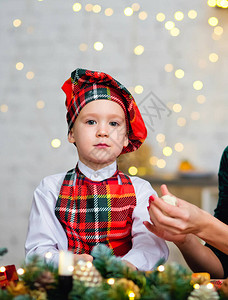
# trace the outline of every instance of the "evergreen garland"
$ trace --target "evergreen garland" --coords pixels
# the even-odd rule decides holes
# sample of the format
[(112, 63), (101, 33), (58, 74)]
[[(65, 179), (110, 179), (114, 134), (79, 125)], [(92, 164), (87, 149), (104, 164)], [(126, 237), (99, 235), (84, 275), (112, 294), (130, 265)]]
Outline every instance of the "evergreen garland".
[[(197, 293), (192, 285), (191, 278), (191, 273), (182, 266), (174, 263), (165, 266), (164, 270), (156, 268), (151, 272), (146, 272), (134, 271), (128, 267), (118, 258), (112, 255), (110, 249), (103, 245), (97, 245), (91, 253), (94, 259), (93, 264), (100, 273), (103, 279), (101, 284), (93, 287), (87, 287), (82, 277), (80, 280), (73, 280), (73, 287), (68, 298), (70, 300), (125, 300), (137, 299), (144, 300), (188, 300)], [(52, 266), (44, 264), (38, 257), (34, 257), (28, 264), (23, 266), (25, 271), (16, 285), (12, 283), (4, 290), (0, 289), (0, 300), (61, 300), (61, 289), (59, 285), (57, 269)], [(213, 296), (216, 292), (220, 300), (228, 299), (227, 295), (219, 291), (212, 291)], [(109, 282), (111, 277), (112, 283)], [(208, 295), (211, 292), (207, 291)]]

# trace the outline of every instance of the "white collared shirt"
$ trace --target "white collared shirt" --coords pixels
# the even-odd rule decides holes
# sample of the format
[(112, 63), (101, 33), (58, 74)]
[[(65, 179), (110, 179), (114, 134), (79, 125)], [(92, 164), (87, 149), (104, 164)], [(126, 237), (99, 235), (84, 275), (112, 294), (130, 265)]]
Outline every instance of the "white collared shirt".
[[(42, 256), (48, 261), (58, 264), (58, 254), (59, 250), (68, 250), (68, 245), (67, 236), (61, 224), (55, 215), (55, 206), (59, 195), (60, 189), (66, 173), (52, 175), (44, 178), (36, 189), (34, 193), (33, 201), (29, 221), (28, 233), (25, 245), (26, 257), (26, 261), (34, 254)], [(164, 240), (160, 239), (155, 235), (147, 230), (142, 221), (150, 221), (147, 209), (149, 196), (156, 193), (148, 182), (138, 177), (130, 177), (136, 194), (136, 206), (133, 211), (132, 218), (133, 222), (132, 227), (132, 248), (122, 259), (126, 260), (136, 266), (139, 270), (144, 271), (152, 270), (155, 264), (163, 257), (166, 261), (168, 257), (168, 248)], [(101, 181), (110, 177), (115, 173), (117, 167), (115, 162), (108, 166), (97, 171), (92, 170), (79, 160), (78, 165), (80, 170), (85, 176), (94, 181)], [(48, 252), (52, 252), (52, 257), (47, 259), (44, 255)]]

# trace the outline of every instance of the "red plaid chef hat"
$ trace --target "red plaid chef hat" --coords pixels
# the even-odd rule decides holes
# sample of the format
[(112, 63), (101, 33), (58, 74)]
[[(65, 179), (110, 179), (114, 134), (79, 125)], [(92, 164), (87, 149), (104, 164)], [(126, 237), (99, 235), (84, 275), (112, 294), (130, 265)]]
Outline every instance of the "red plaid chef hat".
[(81, 69), (76, 69), (71, 73), (71, 77), (63, 84), (62, 89), (66, 95), (67, 121), (68, 125), (68, 132), (70, 131), (78, 115), (84, 106), (90, 102), (95, 100), (104, 99), (115, 101), (117, 103), (122, 107), (125, 113), (129, 142), (128, 146), (123, 148), (121, 154), (131, 152), (137, 150), (145, 140), (147, 135), (147, 131), (143, 120), (139, 110), (133, 97), (125, 87), (116, 80), (106, 73)]

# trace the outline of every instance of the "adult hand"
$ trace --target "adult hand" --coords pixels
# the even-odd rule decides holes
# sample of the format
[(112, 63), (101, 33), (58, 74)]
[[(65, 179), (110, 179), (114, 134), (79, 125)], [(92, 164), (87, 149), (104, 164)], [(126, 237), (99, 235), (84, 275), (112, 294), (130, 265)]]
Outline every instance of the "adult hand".
[[(201, 227), (201, 216), (202, 212), (204, 213), (200, 208), (181, 199), (177, 198), (177, 206), (170, 205), (160, 198), (154, 195), (150, 197), (150, 204), (148, 208), (149, 213), (152, 224), (148, 222), (144, 222), (144, 224), (147, 228), (149, 230), (158, 236), (169, 241), (176, 242), (185, 242), (186, 234), (190, 233), (197, 234)], [(161, 185), (161, 191), (162, 195), (171, 195), (167, 189), (166, 185)]]

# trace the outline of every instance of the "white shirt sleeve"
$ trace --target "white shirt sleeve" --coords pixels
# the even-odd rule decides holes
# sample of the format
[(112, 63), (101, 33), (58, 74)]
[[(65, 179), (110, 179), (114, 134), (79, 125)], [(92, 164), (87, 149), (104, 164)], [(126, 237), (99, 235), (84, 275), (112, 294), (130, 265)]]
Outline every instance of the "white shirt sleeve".
[(149, 182), (146, 181), (137, 177), (131, 177), (132, 182), (135, 189), (136, 195), (136, 199), (137, 203), (132, 216), (133, 221), (132, 232), (132, 248), (122, 259), (126, 260), (133, 264), (139, 270), (143, 271), (147, 271), (152, 270), (158, 261), (162, 258), (166, 261), (168, 258), (169, 251), (167, 246), (164, 240), (158, 237), (152, 233), (144, 226), (143, 221), (150, 221), (149, 214), (147, 208), (149, 204), (149, 197), (153, 194), (157, 195), (158, 194), (154, 191)]
[[(26, 260), (27, 263), (33, 255), (38, 255), (46, 260), (46, 261), (54, 263), (54, 265), (58, 266), (58, 251), (62, 249), (66, 251), (68, 244), (66, 235), (64, 229), (55, 215), (55, 207), (61, 185), (64, 178), (64, 174), (58, 174), (60, 175), (55, 175), (44, 178), (40, 184), (35, 191), (29, 220), (29, 224), (26, 242), (25, 244)], [(52, 253), (51, 258), (46, 259), (45, 254), (48, 252)]]

